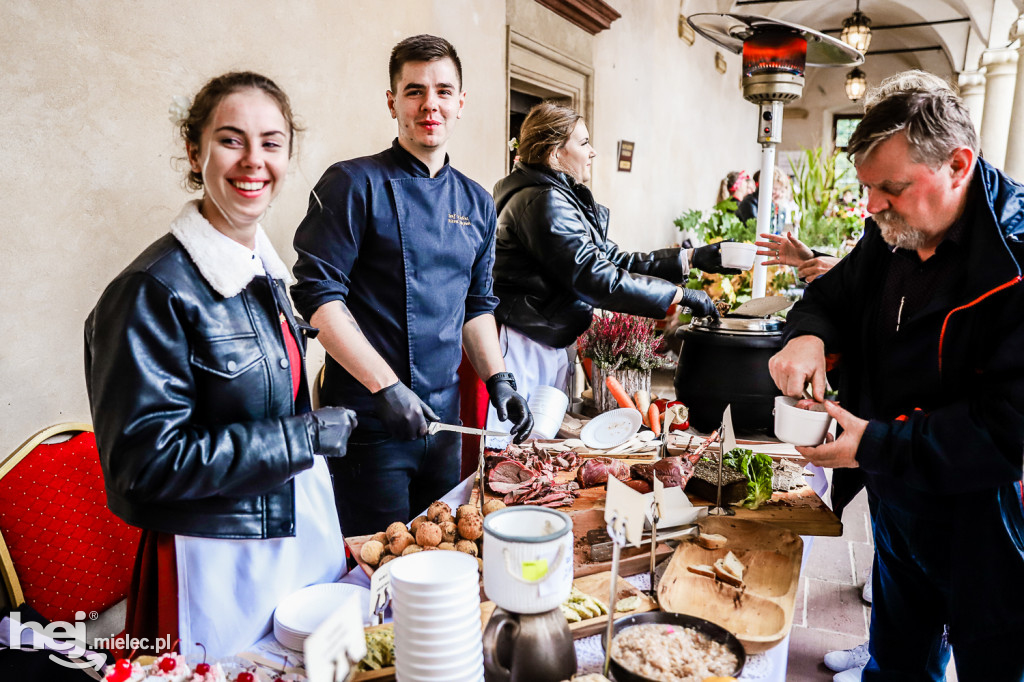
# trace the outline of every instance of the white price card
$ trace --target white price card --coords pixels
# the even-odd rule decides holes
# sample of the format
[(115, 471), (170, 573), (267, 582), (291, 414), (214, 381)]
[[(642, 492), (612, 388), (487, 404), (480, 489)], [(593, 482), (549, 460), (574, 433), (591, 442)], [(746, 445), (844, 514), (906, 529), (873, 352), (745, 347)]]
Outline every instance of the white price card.
[(370, 581), (369, 620), (370, 624), (376, 624), (376, 612), (384, 610), (390, 598), (390, 566), (386, 564), (379, 567), (374, 571)]
[(665, 488), (664, 484), (655, 474), (652, 480), (652, 488), (653, 502), (651, 511), (653, 520), (653, 513), (657, 511), (657, 516), (659, 517), (659, 521), (664, 518), (667, 511), (666, 505)]
[(303, 647), (305, 667), (309, 682), (342, 682), (346, 679), (353, 664), (361, 660), (367, 653), (359, 595), (353, 594), (311, 634), (305, 639)]
[(737, 447), (731, 415), (731, 404), (725, 408), (723, 415), (723, 422), (721, 438), (721, 454), (723, 457)]
[(645, 495), (631, 488), (614, 477), (609, 477), (607, 485), (607, 493), (604, 518), (606, 523), (611, 523), (612, 519), (617, 517), (619, 526), (624, 523), (627, 542), (632, 546), (637, 547), (641, 544), (644, 522), (649, 503)]

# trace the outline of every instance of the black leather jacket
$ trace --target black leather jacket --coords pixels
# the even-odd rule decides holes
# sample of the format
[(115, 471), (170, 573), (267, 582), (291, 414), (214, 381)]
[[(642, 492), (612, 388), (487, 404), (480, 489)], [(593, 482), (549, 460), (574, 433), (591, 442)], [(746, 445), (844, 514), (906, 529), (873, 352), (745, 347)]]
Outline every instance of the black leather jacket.
[(295, 414), (310, 411), (304, 368), (297, 400), (293, 399), (293, 385), (278, 313), (283, 311), (303, 354), (305, 342), (280, 280), (257, 276), (238, 294), (227, 298), (214, 291), (175, 236), (165, 235), (150, 246), (109, 285), (85, 324), (86, 378), (110, 510), (132, 525), (174, 534), (224, 538), (269, 538), (295, 535), (293, 475), (313, 466), (313, 446), (303, 419)]
[(494, 292), (501, 300), (495, 312), (496, 319), (538, 342), (557, 348), (570, 346), (590, 324), (594, 307), (656, 318), (663, 318), (677, 291), (674, 282), (680, 282), (685, 274), (679, 248), (633, 253), (623, 252), (607, 238), (609, 209), (596, 203), (588, 187), (574, 182), (569, 175), (543, 167), (516, 163), (512, 172), (495, 185), (494, 196), (498, 217), (494, 274)]

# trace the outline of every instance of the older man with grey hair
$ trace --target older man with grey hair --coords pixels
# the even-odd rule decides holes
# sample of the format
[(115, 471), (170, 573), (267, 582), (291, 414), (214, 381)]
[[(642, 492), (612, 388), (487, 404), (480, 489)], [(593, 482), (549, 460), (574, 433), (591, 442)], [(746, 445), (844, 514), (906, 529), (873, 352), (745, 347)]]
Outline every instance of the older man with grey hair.
[(835, 468), (833, 498), (837, 511), (865, 484), (875, 523), (874, 601), (871, 624), (870, 659), (862, 675), (865, 680), (943, 679), (948, 654), (935, 655), (945, 635), (954, 649), (960, 679), (1024, 680), (1024, 656), (1020, 651), (1020, 633), (1024, 631), (1024, 379), (1024, 242), (1024, 188), (978, 157), (978, 139), (966, 108), (950, 88), (911, 88), (887, 93), (875, 101), (850, 140), (849, 151), (868, 196), (869, 219), (861, 243), (826, 276), (814, 281), (788, 317), (784, 348), (769, 362), (772, 376), (784, 394), (798, 396), (808, 384), (817, 400), (825, 399), (825, 353), (840, 355), (842, 405), (824, 403), (841, 428), (839, 437), (818, 447), (797, 449), (812, 463)]

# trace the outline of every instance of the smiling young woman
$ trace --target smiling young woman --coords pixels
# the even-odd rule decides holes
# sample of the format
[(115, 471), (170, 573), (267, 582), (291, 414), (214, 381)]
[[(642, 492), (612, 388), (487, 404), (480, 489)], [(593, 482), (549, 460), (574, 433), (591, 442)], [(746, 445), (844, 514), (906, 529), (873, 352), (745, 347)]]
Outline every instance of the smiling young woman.
[(346, 569), (343, 547), (325, 456), (343, 457), (355, 416), (341, 407), (311, 411), (302, 355), (306, 343), (284, 289), (291, 277), (258, 222), (282, 187), (296, 130), (287, 96), (269, 78), (252, 73), (229, 73), (212, 80), (200, 91), (179, 125), (189, 163), (188, 186), (205, 191), (202, 200), (188, 202), (163, 237), (154, 242), (107, 287), (86, 322), (86, 380), (110, 509), (128, 523), (143, 528), (128, 604), (127, 635), (151, 643), (180, 641), (183, 654), (193, 653), (199, 641), (215, 659), (243, 651), (269, 631), (276, 604), (289, 593), (308, 584), (335, 581)]

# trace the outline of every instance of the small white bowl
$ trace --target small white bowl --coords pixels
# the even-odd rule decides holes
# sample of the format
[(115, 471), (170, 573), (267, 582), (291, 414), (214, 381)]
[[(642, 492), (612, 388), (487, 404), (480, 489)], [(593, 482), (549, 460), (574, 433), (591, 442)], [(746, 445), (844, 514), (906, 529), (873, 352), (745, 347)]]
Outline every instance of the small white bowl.
[(780, 440), (794, 445), (811, 447), (819, 445), (824, 442), (832, 421), (831, 416), (825, 412), (807, 410), (796, 407), (797, 399), (787, 396), (777, 396), (775, 400), (774, 415), (774, 426), (775, 436)]
[(750, 270), (753, 266), (757, 249), (756, 245), (738, 242), (722, 242), (720, 247), (721, 253), (721, 263), (723, 267), (744, 270)]

